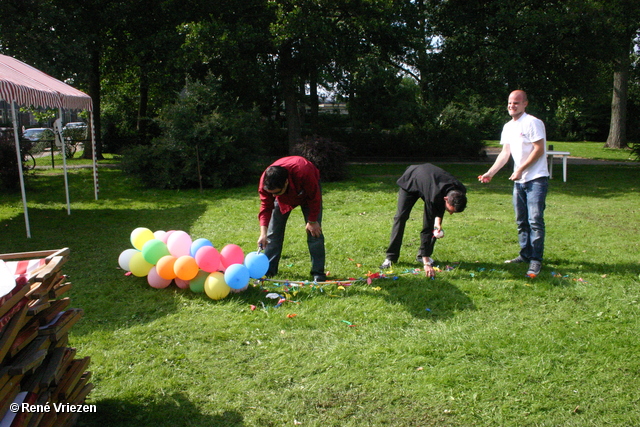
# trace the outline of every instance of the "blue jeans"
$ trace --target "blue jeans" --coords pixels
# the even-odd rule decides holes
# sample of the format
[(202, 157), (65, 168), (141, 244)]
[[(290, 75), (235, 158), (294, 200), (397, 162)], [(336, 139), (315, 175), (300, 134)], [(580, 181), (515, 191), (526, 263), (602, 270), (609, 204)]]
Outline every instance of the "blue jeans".
[[(290, 215), (291, 211), (286, 214), (282, 214), (276, 198), (273, 210), (267, 233), (268, 244), (264, 252), (268, 258), (270, 266), (266, 276), (275, 276), (278, 271), (283, 245), (287, 221)], [(324, 235), (322, 234), (318, 237), (314, 237), (307, 231), (307, 243), (311, 260), (311, 275), (320, 281), (324, 281), (326, 277), (324, 269), (325, 265), (325, 254)], [(309, 208), (302, 205), (301, 209), (304, 217), (305, 223), (308, 221)], [(322, 224), (322, 207), (317, 220), (320, 225)]]
[(521, 249), (519, 254), (526, 260), (533, 260), (542, 261), (544, 250), (545, 229), (544, 212), (546, 205), (546, 197), (548, 189), (548, 177), (542, 177), (523, 183), (514, 183), (513, 196), (513, 203), (515, 212), (519, 244)]

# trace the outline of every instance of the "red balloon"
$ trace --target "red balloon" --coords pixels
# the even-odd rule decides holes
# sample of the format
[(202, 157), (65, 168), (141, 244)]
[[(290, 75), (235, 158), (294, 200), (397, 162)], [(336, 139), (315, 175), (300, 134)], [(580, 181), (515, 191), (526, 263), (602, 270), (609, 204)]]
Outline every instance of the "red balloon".
[(218, 270), (220, 264), (221, 256), (217, 249), (211, 246), (203, 246), (196, 252), (195, 259), (197, 264), (199, 268), (207, 272), (211, 273)]
[(221, 259), (223, 266), (226, 268), (233, 264), (243, 264), (244, 260), (244, 253), (241, 247), (237, 245), (233, 244), (228, 244), (220, 251)]

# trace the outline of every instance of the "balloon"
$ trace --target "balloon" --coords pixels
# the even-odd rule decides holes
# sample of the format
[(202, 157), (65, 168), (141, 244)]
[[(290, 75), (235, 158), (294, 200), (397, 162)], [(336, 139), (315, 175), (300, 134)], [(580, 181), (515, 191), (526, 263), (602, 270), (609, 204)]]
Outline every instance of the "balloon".
[(166, 244), (166, 240), (162, 240), (164, 239), (167, 232), (162, 230), (158, 230), (153, 233), (154, 234), (154, 238), (162, 241)]
[(190, 256), (186, 255), (185, 256), (181, 256), (176, 259), (173, 269), (176, 277), (183, 280), (187, 281), (193, 279), (197, 275), (198, 271), (198, 266), (194, 258)]
[(167, 243), (168, 239), (175, 231), (176, 230), (169, 230), (164, 234), (160, 240), (161, 240), (165, 243)]
[(188, 289), (190, 286), (190, 282), (188, 281), (177, 278), (174, 279), (177, 287), (181, 289)]
[(228, 266), (224, 274), (224, 279), (228, 286), (234, 289), (240, 289), (248, 285), (250, 277), (249, 271), (245, 265), (241, 264), (233, 264)]
[(191, 237), (184, 231), (179, 230), (173, 232), (168, 238), (167, 242), (167, 246), (171, 255), (178, 257), (186, 255), (190, 255), (190, 249), (192, 242)]
[(141, 250), (144, 244), (149, 240), (154, 238), (153, 232), (147, 228), (142, 227), (138, 227), (132, 231), (130, 236), (130, 240), (135, 249)]
[(193, 258), (194, 257), (199, 249), (206, 246), (212, 247), (214, 246), (208, 239), (202, 238), (197, 238), (191, 245), (190, 250), (190, 254)]
[(244, 291), (248, 289), (249, 285), (248, 284), (242, 288), (238, 289), (230, 288), (230, 293), (239, 293)]
[(238, 245), (232, 244), (228, 244), (220, 250), (221, 260), (224, 266), (228, 268), (231, 264), (242, 264), (244, 259), (244, 254), (242, 249)]
[(174, 265), (176, 261), (176, 257), (171, 255), (167, 255), (159, 259), (156, 265), (157, 272), (159, 276), (165, 279), (170, 280), (175, 279), (176, 275), (174, 271)]
[(215, 271), (219, 268), (220, 262), (220, 254), (217, 249), (211, 246), (203, 246), (198, 250), (196, 254), (195, 259), (200, 269), (211, 273)]
[(159, 289), (165, 288), (169, 286), (171, 282), (171, 279), (164, 279), (158, 275), (157, 270), (154, 265), (150, 270), (147, 276), (147, 280), (149, 285), (154, 288)]
[(208, 297), (212, 299), (217, 300), (224, 298), (228, 295), (230, 291), (230, 287), (226, 284), (223, 273), (219, 272), (210, 273), (205, 280), (204, 286), (204, 290)]
[(133, 275), (137, 277), (142, 277), (146, 276), (149, 272), (153, 265), (147, 262), (144, 258), (142, 252), (136, 252), (131, 258), (129, 265), (130, 270)]
[(118, 262), (120, 268), (126, 271), (130, 271), (130, 265), (129, 267), (130, 261), (131, 259), (134, 254), (139, 252), (138, 250), (134, 249), (126, 249), (119, 255)]
[(267, 272), (269, 268), (269, 260), (267, 256), (263, 253), (251, 252), (245, 257), (244, 264), (248, 268), (251, 278), (255, 279), (259, 279), (263, 277)]
[(158, 239), (154, 238), (147, 241), (144, 245), (142, 249), (142, 253), (146, 261), (154, 265), (158, 262), (158, 260), (164, 256), (169, 255), (169, 251), (166, 244)]
[(208, 277), (210, 273), (201, 269), (196, 276), (196, 277), (190, 280), (189, 285), (190, 290), (197, 293), (201, 293), (204, 292), (204, 287), (206, 278)]

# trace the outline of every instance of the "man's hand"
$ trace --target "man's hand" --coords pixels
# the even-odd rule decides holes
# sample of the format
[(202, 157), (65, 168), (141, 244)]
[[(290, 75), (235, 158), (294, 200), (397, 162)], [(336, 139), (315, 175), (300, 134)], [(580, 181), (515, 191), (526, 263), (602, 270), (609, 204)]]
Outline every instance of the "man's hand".
[(268, 242), (267, 236), (267, 232), (268, 228), (265, 226), (261, 226), (260, 229), (261, 231), (260, 236), (257, 242), (258, 247), (262, 250), (266, 249)]
[(307, 222), (305, 227), (306, 231), (312, 235), (314, 237), (320, 237), (322, 233), (321, 225), (317, 222)]
[(433, 267), (433, 266), (426, 264), (424, 265), (424, 269), (426, 277), (434, 278), (435, 276), (435, 271)]
[(517, 170), (512, 173), (512, 174), (509, 178), (509, 180), (516, 181), (522, 178), (522, 172), (518, 170)]
[(487, 174), (483, 174), (483, 175), (478, 176), (478, 180), (482, 183), (489, 183), (491, 180), (492, 178), (493, 177)]

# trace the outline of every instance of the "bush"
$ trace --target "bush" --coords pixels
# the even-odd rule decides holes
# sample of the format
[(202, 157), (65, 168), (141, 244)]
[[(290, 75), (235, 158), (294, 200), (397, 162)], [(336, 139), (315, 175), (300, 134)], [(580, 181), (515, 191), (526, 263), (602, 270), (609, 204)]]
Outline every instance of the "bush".
[(291, 154), (304, 157), (313, 162), (320, 171), (322, 181), (326, 182), (339, 181), (344, 180), (347, 176), (347, 168), (346, 164), (347, 156), (347, 151), (344, 146), (327, 138), (315, 136), (311, 137), (305, 137), (304, 140), (294, 146)]
[(123, 163), (123, 170), (138, 177), (148, 186), (169, 189), (203, 187), (215, 188), (239, 186), (256, 179), (255, 175), (259, 175), (256, 162), (260, 152), (260, 127), (257, 113), (253, 111), (242, 111), (218, 93), (216, 82), (210, 79), (207, 83), (188, 82), (179, 100), (162, 114), (158, 121), (163, 135), (154, 139), (150, 145), (132, 147), (124, 152)]

